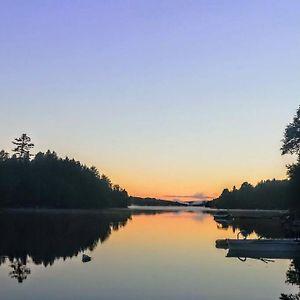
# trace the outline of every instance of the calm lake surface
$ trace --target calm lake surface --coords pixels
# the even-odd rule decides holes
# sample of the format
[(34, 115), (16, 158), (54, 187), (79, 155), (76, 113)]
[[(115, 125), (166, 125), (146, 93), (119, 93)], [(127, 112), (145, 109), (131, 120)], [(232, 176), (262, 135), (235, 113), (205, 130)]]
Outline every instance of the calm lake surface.
[[(150, 299), (207, 299), (211, 300), (256, 299), (280, 299), (281, 294), (295, 294), (299, 292), (299, 286), (287, 274), (287, 270), (295, 271), (291, 259), (277, 260), (266, 263), (260, 260), (250, 259), (242, 261), (237, 258), (226, 258), (227, 250), (216, 248), (216, 239), (236, 238), (240, 229), (251, 231), (253, 236), (283, 237), (284, 233), (278, 220), (238, 220), (231, 224), (219, 224), (215, 222), (212, 215), (195, 208), (191, 212), (184, 209), (172, 210), (137, 210), (109, 211), (98, 213), (73, 212), (5, 213), (0, 213), (0, 233), (2, 237), (0, 245), (0, 283), (1, 299), (109, 299), (117, 300)], [(82, 253), (92, 256), (92, 262), (82, 263)]]

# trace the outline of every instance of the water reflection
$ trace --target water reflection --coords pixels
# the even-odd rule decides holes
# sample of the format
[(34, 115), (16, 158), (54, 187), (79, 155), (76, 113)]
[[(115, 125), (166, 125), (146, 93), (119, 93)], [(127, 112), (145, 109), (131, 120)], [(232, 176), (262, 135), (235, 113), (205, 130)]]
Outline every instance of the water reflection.
[(257, 235), (258, 237), (271, 238), (283, 238), (289, 236), (289, 232), (282, 224), (280, 218), (269, 219), (259, 218), (255, 219), (251, 218), (233, 218), (235, 219), (223, 220), (216, 220), (217, 225), (219, 229), (224, 230), (231, 229), (235, 233), (242, 231), (248, 234), (248, 235), (253, 234)]
[[(292, 261), (288, 270), (286, 274), (286, 283), (289, 284), (293, 285), (297, 285), (299, 289), (300, 290), (300, 261), (299, 259), (297, 260), (292, 260)], [(282, 293), (280, 297), (280, 300), (299, 300), (300, 298), (300, 291), (297, 294), (286, 294)]]
[(27, 267), (26, 262), (22, 261), (22, 259), (14, 259), (11, 262), (10, 267), (13, 269), (9, 272), (9, 276), (12, 278), (18, 279), (16, 280), (20, 283), (21, 283), (26, 279), (29, 274), (31, 274), (31, 271), (29, 267)]
[[(1, 238), (0, 249), (0, 282), (1, 294), (6, 293), (3, 299), (39, 299), (46, 294), (48, 299), (55, 299), (55, 291), (59, 290), (68, 299), (96, 299), (100, 296), (104, 299), (187, 299), (231, 299), (260, 300), (266, 288), (264, 299), (300, 299), (293, 286), (299, 286), (299, 273), (300, 257), (287, 257), (293, 259), (289, 268), (286, 260), (270, 263), (266, 269), (265, 264), (246, 258), (248, 263), (242, 264), (236, 259), (225, 259), (223, 252), (215, 248), (214, 242), (218, 238), (234, 238), (242, 230), (256, 237), (282, 238), (286, 236), (285, 230), (280, 224), (280, 219), (265, 219), (237, 218), (216, 224), (211, 216), (200, 211), (178, 210), (169, 209), (161, 210), (148, 209), (120, 210), (92, 213), (0, 213), (0, 234)], [(81, 258), (83, 253), (93, 256), (91, 263), (83, 265)], [(251, 295), (249, 284), (256, 287), (255, 293)], [(19, 289), (15, 288), (17, 283), (23, 283)], [(239, 289), (235, 289), (237, 282), (241, 283)], [(70, 260), (80, 254), (80, 259)], [(112, 235), (113, 231), (117, 231), (122, 227), (121, 231)]]
[(126, 225), (133, 215), (153, 215), (171, 212), (168, 210), (157, 211), (153, 210), (139, 210), (113, 210), (92, 212), (86, 211), (76, 211), (68, 212), (64, 211), (42, 212), (6, 212), (0, 213), (0, 235), (4, 243), (0, 243), (0, 266), (8, 263), (10, 269), (9, 276), (21, 283), (32, 273), (27, 263), (32, 263), (35, 265), (52, 266), (56, 260), (72, 258), (87, 250), (93, 251), (99, 243), (103, 243), (108, 239), (112, 232), (117, 230)]
[(20, 284), (29, 276), (31, 272), (27, 264), (30, 261), (37, 265), (51, 266), (57, 260), (61, 258), (64, 260), (71, 258), (86, 250), (93, 250), (99, 242), (102, 243), (107, 240), (111, 233), (126, 225), (131, 216), (127, 210), (120, 212), (86, 213), (4, 213), (0, 214), (0, 235), (3, 241), (0, 245), (0, 265), (5, 264), (8, 260), (11, 270), (9, 274), (11, 278), (15, 278)]
[[(237, 247), (231, 247), (227, 239), (219, 240), (216, 241), (216, 248), (224, 249), (228, 249), (226, 257), (233, 258), (237, 258), (239, 261), (244, 262), (249, 258), (259, 260), (265, 263), (275, 262), (275, 259), (286, 259), (291, 260), (290, 266), (286, 273), (286, 284), (295, 285), (299, 287), (299, 292), (295, 294), (288, 294), (282, 293), (279, 299), (282, 300), (300, 300), (300, 246), (297, 240), (294, 244), (287, 247), (283, 246), (279, 247), (275, 246), (267, 247), (264, 245), (258, 245), (262, 238), (270, 239), (267, 241), (284, 241), (293, 240), (289, 238), (298, 237), (298, 233), (288, 227), (283, 223), (281, 218), (229, 218), (227, 219), (215, 219), (218, 229), (223, 230), (232, 229), (233, 233), (238, 233), (242, 232), (245, 237), (245, 240), (240, 241), (240, 244), (245, 243), (245, 247), (235, 248)], [(254, 250), (247, 246), (246, 236), (253, 234), (259, 237), (257, 248)]]

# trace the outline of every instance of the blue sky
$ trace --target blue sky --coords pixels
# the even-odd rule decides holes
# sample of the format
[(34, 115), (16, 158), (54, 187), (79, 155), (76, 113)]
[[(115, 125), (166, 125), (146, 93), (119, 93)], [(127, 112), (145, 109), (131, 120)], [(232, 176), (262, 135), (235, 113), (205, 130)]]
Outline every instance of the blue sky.
[(216, 195), (226, 186), (238, 185), (246, 180), (255, 183), (260, 179), (285, 177), (285, 165), (290, 158), (281, 158), (279, 148), (284, 128), (291, 119), (299, 104), (300, 94), (300, 1), (75, 1), (10, 1), (0, 1), (0, 134), (1, 148), (11, 149), (10, 140), (24, 132), (30, 134), (36, 144), (36, 151), (51, 149), (97, 167), (133, 194), (144, 196), (185, 195), (201, 194)]

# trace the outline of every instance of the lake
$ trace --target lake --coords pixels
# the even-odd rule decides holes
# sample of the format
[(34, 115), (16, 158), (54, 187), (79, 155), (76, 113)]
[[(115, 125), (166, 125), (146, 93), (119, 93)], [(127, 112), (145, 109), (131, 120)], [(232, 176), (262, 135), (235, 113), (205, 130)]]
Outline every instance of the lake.
[[(105, 300), (164, 299), (174, 299), (231, 300), (235, 299), (254, 300), (294, 299), (291, 295), (281, 299), (281, 294), (297, 294), (299, 290), (300, 261), (285, 259), (266, 261), (246, 258), (226, 257), (228, 250), (216, 248), (216, 239), (237, 238), (237, 233), (242, 229), (247, 231), (251, 237), (283, 237), (285, 233), (279, 221), (267, 219), (239, 219), (230, 224), (215, 223), (212, 215), (196, 207), (190, 210), (184, 209), (148, 209), (116, 210), (97, 212), (45, 212), (8, 212), (0, 214), (0, 232), (1, 236), (0, 251), (0, 281), (1, 299), (45, 299), (101, 299)], [(83, 253), (92, 257), (92, 261), (85, 263), (81, 262)]]

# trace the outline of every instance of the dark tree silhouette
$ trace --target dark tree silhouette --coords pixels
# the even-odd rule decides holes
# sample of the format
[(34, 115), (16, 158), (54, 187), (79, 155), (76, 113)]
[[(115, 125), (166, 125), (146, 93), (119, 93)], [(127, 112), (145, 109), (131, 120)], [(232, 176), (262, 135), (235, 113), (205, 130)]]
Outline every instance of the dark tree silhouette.
[(9, 154), (3, 150), (0, 150), (0, 161), (4, 161), (8, 159), (9, 158)]
[(163, 200), (155, 198), (151, 198), (147, 197), (148, 198), (134, 197), (130, 197), (130, 203), (131, 205), (142, 206), (185, 206), (187, 205), (176, 201)]
[(17, 158), (24, 159), (29, 159), (32, 154), (30, 154), (30, 150), (35, 146), (33, 145), (35, 144), (31, 143), (31, 138), (24, 133), (25, 134), (22, 134), (20, 138), (16, 138), (12, 143), (16, 146), (13, 150), (13, 151), (17, 156)]
[(89, 168), (78, 161), (67, 158), (63, 159), (58, 157), (56, 153), (48, 150), (46, 153), (39, 152), (30, 160), (30, 150), (33, 146), (29, 137), (25, 134), (20, 138), (15, 140), (14, 144), (18, 146), (14, 150), (17, 154), (10, 157), (4, 150), (0, 152), (0, 207), (23, 207), (46, 208), (84, 208), (89, 209), (93, 208), (124, 207), (128, 207), (129, 199), (127, 192), (118, 186), (114, 186), (111, 181), (107, 176), (103, 175), (94, 167)]
[(26, 265), (26, 261), (25, 263), (20, 259), (15, 259), (10, 265), (10, 266), (12, 269), (13, 270), (9, 272), (9, 276), (12, 278), (13, 278), (17, 279), (18, 283), (22, 283), (23, 281), (27, 279), (28, 275), (31, 274), (31, 270)]
[(288, 124), (285, 130), (283, 142), (282, 148), (281, 146), (282, 155), (287, 154), (300, 154), (300, 105), (293, 120), (294, 121), (289, 124)]
[(281, 300), (300, 300), (300, 295), (298, 294), (292, 295), (294, 294), (288, 294), (290, 295), (285, 294), (281, 294), (280, 299)]
[(238, 190), (235, 186), (230, 192), (228, 189), (224, 189), (222, 193), (218, 198), (213, 200), (208, 203), (209, 206), (219, 208), (227, 208), (250, 209), (285, 209), (289, 208), (289, 184), (290, 184), (288, 180), (277, 180), (273, 179), (259, 182), (256, 186), (253, 186), (247, 182), (244, 182)]
[[(286, 282), (287, 284), (296, 285), (299, 287), (300, 287), (300, 261), (298, 260), (293, 260), (291, 263), (289, 268), (286, 274)], [(300, 300), (300, 292), (296, 294), (281, 294), (280, 299), (281, 300)]]
[(113, 232), (126, 225), (131, 216), (131, 212), (127, 210), (122, 210), (99, 211), (95, 212), (91, 211), (69, 212), (67, 210), (58, 212), (53, 211), (36, 213), (32, 211), (22, 212), (0, 212), (0, 239), (5, 242), (0, 243), (0, 266), (7, 264), (10, 268), (9, 276), (21, 283), (27, 278), (30, 273), (29, 266), (36, 265), (42, 265), (46, 267), (52, 266), (57, 260), (61, 259), (65, 260), (79, 255), (87, 250), (93, 251), (97, 245), (105, 242)]
[(282, 148), (281, 146), (282, 155), (289, 154), (296, 154), (298, 157), (296, 163), (287, 166), (287, 172), (289, 179), (289, 204), (290, 208), (296, 212), (300, 210), (299, 196), (300, 194), (300, 107), (299, 107), (293, 120), (290, 124), (288, 124), (285, 130), (283, 142)]

